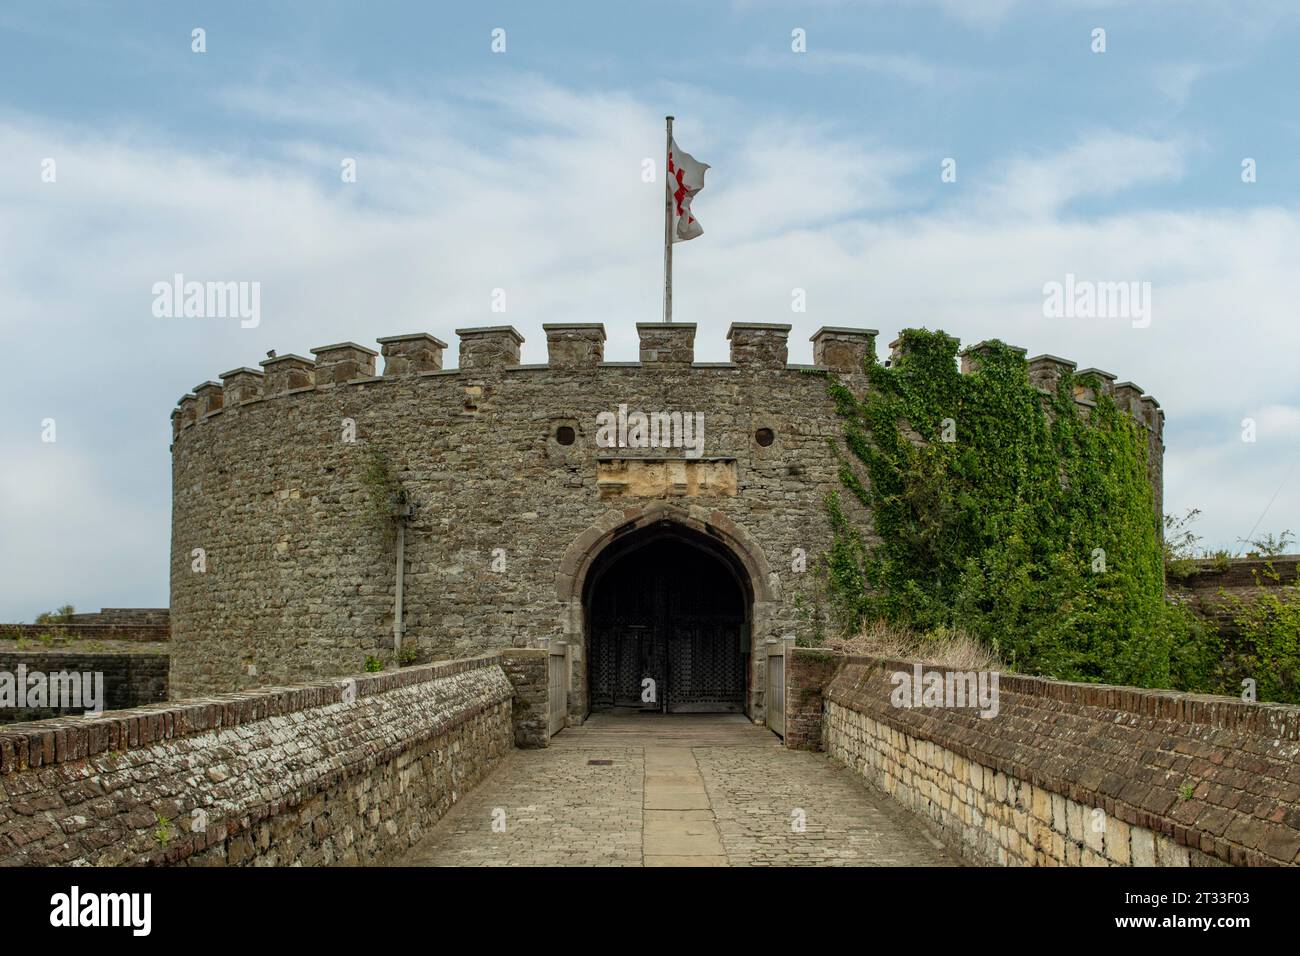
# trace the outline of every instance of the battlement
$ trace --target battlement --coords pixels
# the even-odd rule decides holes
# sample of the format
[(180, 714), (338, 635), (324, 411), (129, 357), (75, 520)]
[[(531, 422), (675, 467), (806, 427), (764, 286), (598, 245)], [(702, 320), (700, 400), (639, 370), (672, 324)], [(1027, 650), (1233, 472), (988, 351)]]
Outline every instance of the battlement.
[[(839, 381), (869, 402), (878, 361), (875, 329), (827, 326), (811, 334), (811, 355), (791, 354), (788, 324), (738, 321), (726, 328), (727, 361), (698, 361), (696, 324), (648, 322), (637, 325), (638, 354), (609, 354), (605, 324), (552, 322), (541, 327), (546, 360), (524, 364), (524, 335), (509, 325), (460, 329), (460, 368), (444, 368), (447, 344), (428, 332), (405, 332), (370, 343), (336, 342), (239, 366), (186, 392), (173, 414), (171, 607), (177, 635), (171, 685), (179, 695), (349, 672), (372, 655), (392, 656), (412, 645), (431, 660), (563, 640), (575, 647), (569, 714), (582, 716), (594, 698), (606, 699), (612, 663), (587, 625), (588, 583), (603, 580), (603, 561), (638, 552), (637, 542), (682, 549), (682, 556), (716, 552), (753, 602), (747, 649), (728, 678), (728, 703), (756, 715), (764, 704), (767, 640), (816, 634), (806, 610), (810, 584), (794, 557), (818, 555), (834, 533), (826, 495), (843, 488), (841, 395), (828, 385)], [(1030, 357), (989, 340), (962, 350), (951, 336), (937, 342), (956, 376), (1022, 375), (1041, 391), (1044, 417), (1072, 398), (1083, 416), (1111, 400), (1141, 423), (1156, 514), (1160, 513), (1163, 450), (1158, 405), (1137, 386), (1053, 355)], [(378, 524), (391, 516), (373, 500), (377, 477), (399, 483), (410, 506), (399, 605), (395, 547)], [(899, 368), (921, 358), (922, 333), (905, 331), (892, 348)], [(867, 527), (870, 506), (846, 495), (845, 512)], [(207, 570), (195, 573), (192, 554), (203, 548)]]
[[(729, 328), (730, 362), (695, 362), (696, 324), (647, 322), (636, 324), (640, 344), (638, 362), (605, 361), (606, 328), (600, 323), (545, 323), (548, 362), (541, 365), (520, 365), (523, 337), (512, 325), (456, 329), (460, 342), (460, 368), (443, 369), (443, 356), (447, 343), (425, 331), (378, 338), (379, 351), (351, 341), (310, 348), (313, 359), (290, 353), (261, 360), (261, 370), (243, 366), (220, 374), (221, 382), (205, 381), (183, 396), (172, 415), (173, 437), (203, 419), (229, 409), (299, 391), (436, 376), (480, 376), (505, 371), (570, 373), (614, 369), (639, 369), (707, 375), (715, 371), (777, 374), (819, 370), (861, 380), (866, 364), (876, 362), (876, 329), (826, 326), (811, 335), (813, 365), (789, 364), (789, 324), (735, 322)], [(1115, 374), (1094, 368), (1078, 369), (1074, 361), (1045, 353), (1026, 360), (1029, 380), (1043, 393), (1055, 392), (1063, 376), (1072, 376), (1074, 401), (1086, 412), (1105, 394), (1159, 439), (1165, 417), (1157, 401), (1131, 382), (1117, 383)], [(963, 374), (976, 374), (990, 343), (982, 341), (959, 351), (960, 369)], [(904, 357), (909, 346), (906, 334), (890, 343), (892, 363)], [(376, 372), (376, 357), (383, 357), (383, 372)]]

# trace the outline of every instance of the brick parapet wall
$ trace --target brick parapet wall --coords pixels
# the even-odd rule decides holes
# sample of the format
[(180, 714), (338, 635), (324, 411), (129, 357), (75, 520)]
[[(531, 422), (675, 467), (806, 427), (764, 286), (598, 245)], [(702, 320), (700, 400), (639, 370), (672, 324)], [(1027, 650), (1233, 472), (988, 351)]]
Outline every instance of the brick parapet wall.
[(1300, 555), (1291, 555), (1272, 558), (1237, 558), (1223, 562), (1212, 559), (1195, 561), (1197, 572), (1185, 581), (1186, 586), (1196, 590), (1251, 587), (1258, 585), (1266, 587), (1283, 587), (1300, 583)]
[[(108, 654), (69, 652), (0, 652), (0, 671), (17, 676), (20, 666), (25, 666), (28, 675), (38, 671), (45, 674), (72, 673), (103, 674), (104, 700), (99, 703), (104, 710), (119, 710), (166, 701), (168, 697), (169, 677), (169, 656), (162, 654)], [(0, 723), (41, 720), (59, 715), (59, 711), (51, 708), (14, 708), (0, 707)], [(83, 709), (68, 713), (82, 714)]]
[(785, 670), (786, 695), (785, 708), (786, 733), (784, 738), (786, 747), (791, 749), (822, 750), (824, 703), (823, 694), (843, 662), (843, 657), (837, 653), (816, 649), (795, 647), (786, 651)]
[(52, 636), (67, 641), (101, 641), (106, 640), (151, 643), (166, 642), (170, 640), (170, 625), (126, 623), (104, 624), (74, 624), (0, 624), (0, 639), (26, 640), (37, 641)]
[(170, 613), (168, 608), (103, 608), (96, 612), (75, 612), (70, 615), (67, 624), (121, 624), (144, 625), (168, 627), (170, 622)]
[(1000, 676), (998, 716), (985, 720), (973, 709), (891, 706), (891, 672), (910, 672), (915, 662), (849, 657), (826, 692), (826, 749), (906, 805), (946, 826), (973, 856), (998, 862), (1028, 864), (1296, 864), (1300, 850), (1300, 708), (1162, 691), (1067, 683), (1013, 675)]
[(493, 655), (303, 685), (180, 702), (79, 718), (62, 718), (0, 729), (0, 865), (201, 863), (210, 865), (367, 863), (409, 847), (504, 756), (512, 744), (511, 684)]
[(1168, 589), (1173, 597), (1186, 605), (1229, 638), (1228, 658), (1243, 655), (1250, 656), (1252, 649), (1240, 641), (1241, 629), (1237, 624), (1238, 602), (1249, 603), (1267, 595), (1275, 595), (1284, 600), (1300, 600), (1300, 555), (1265, 559), (1259, 558), (1232, 559), (1226, 562), (1210, 559), (1195, 562), (1196, 572), (1184, 578), (1168, 580)]
[(513, 686), (512, 715), (515, 746), (524, 749), (546, 748), (549, 739), (549, 698), (548, 667), (549, 653), (548, 649), (524, 648), (512, 648), (501, 651), (501, 666)]

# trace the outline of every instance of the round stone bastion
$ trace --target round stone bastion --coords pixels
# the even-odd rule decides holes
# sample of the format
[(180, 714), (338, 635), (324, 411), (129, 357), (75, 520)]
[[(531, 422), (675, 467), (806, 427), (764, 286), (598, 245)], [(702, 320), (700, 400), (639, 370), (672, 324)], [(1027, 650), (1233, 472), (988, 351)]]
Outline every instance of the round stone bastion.
[[(256, 368), (235, 368), (185, 394), (173, 414), (173, 503), (171, 552), (172, 696), (187, 697), (357, 673), (371, 657), (397, 663), (455, 658), (500, 647), (565, 647), (570, 717), (580, 721), (593, 707), (625, 705), (626, 689), (653, 675), (664, 682), (665, 709), (733, 709), (760, 716), (772, 643), (813, 636), (828, 625), (818, 565), (831, 539), (826, 497), (842, 490), (843, 428), (827, 389), (828, 374), (864, 390), (866, 362), (875, 362), (875, 330), (826, 326), (812, 335), (812, 365), (788, 363), (788, 325), (735, 323), (729, 328), (730, 362), (694, 362), (694, 324), (641, 323), (639, 362), (605, 361), (603, 325), (547, 324), (548, 363), (520, 365), (521, 334), (509, 326), (460, 329), (460, 368), (442, 368), (445, 343), (427, 332), (381, 338), (379, 351), (348, 342), (267, 358)], [(1140, 388), (1093, 369), (1094, 379), (1148, 429), (1152, 479), (1159, 505), (1163, 412)], [(1029, 359), (1030, 380), (1046, 391), (1073, 363), (1051, 355)], [(841, 505), (859, 527), (871, 529), (870, 516), (852, 494), (840, 494)], [(399, 547), (402, 554), (400, 639), (396, 632)], [(979, 345), (962, 352), (963, 372), (977, 366)], [(1075, 400), (1087, 406), (1098, 397), (1080, 388)], [(674, 574), (675, 585), (656, 588), (659, 577)]]

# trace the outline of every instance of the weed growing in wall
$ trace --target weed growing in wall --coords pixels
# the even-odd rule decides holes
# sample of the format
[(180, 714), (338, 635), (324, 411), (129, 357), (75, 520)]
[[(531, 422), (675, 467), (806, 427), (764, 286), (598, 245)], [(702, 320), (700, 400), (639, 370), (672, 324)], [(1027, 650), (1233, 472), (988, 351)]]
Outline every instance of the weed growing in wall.
[(1014, 669), (1066, 679), (1171, 687), (1181, 645), (1199, 638), (1188, 613), (1165, 602), (1159, 520), (1148, 476), (1145, 433), (1093, 380), (1099, 398), (1086, 419), (1074, 399), (1075, 377), (1064, 372), (1054, 393), (1044, 395), (1030, 383), (1023, 353), (995, 340), (982, 346), (974, 372), (958, 372), (956, 339), (939, 331), (905, 330), (899, 357), (890, 368), (867, 360), (868, 389), (861, 399), (832, 375), (826, 381), (843, 423), (845, 444), (840, 473), (845, 490), (871, 509), (874, 539), (846, 516), (839, 493), (827, 500), (833, 535), (824, 568), (836, 624), (847, 630), (879, 617), (922, 631), (957, 626), (993, 646)]
[(397, 476), (387, 455), (377, 449), (369, 449), (366, 455), (360, 479), (366, 490), (370, 507), (370, 513), (383, 530), (385, 544), (391, 546), (395, 539), (395, 528), (393, 518), (396, 503), (405, 503), (409, 495)]

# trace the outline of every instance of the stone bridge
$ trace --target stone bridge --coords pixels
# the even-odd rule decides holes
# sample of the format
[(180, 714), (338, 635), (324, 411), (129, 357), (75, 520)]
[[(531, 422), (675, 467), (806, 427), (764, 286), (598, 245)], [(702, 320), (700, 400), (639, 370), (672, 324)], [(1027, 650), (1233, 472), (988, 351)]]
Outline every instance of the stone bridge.
[(897, 674), (932, 674), (918, 663), (783, 648), (782, 739), (740, 715), (594, 715), (580, 725), (568, 716), (567, 695), (552, 649), (514, 649), (402, 670), (8, 726), (0, 731), (0, 865), (96, 864), (309, 865), (381, 863), (471, 865), (955, 865), (1296, 865), (1300, 845), (1300, 708), (1001, 674), (996, 714), (938, 698), (912, 702), (896, 695)]
[(883, 795), (870, 790), (845, 765), (814, 752), (786, 750), (776, 735), (738, 715), (596, 715), (579, 727), (564, 730), (546, 749), (515, 750), (491, 777), (454, 807), (424, 840), (399, 860), (405, 865), (474, 866), (614, 866), (957, 865), (961, 859), (938, 836)]

